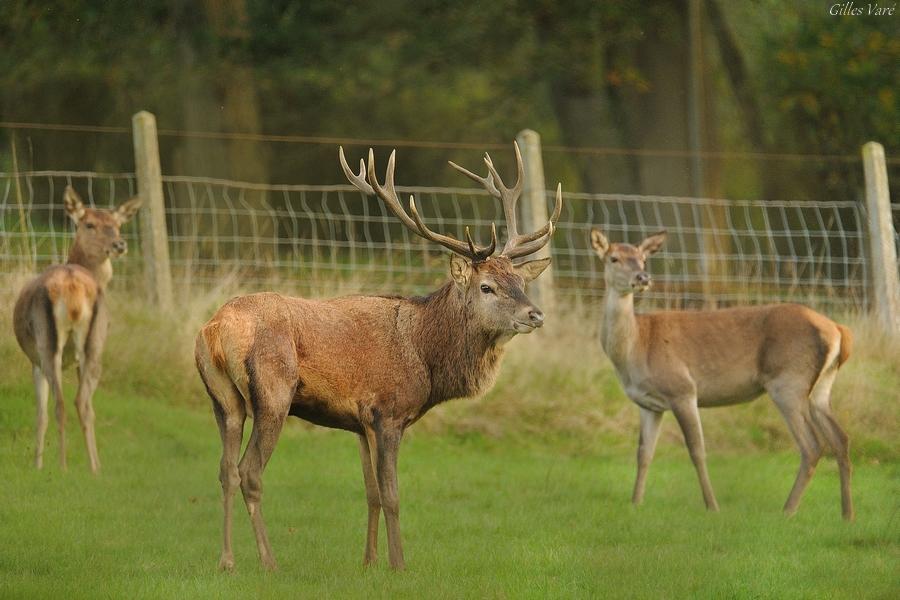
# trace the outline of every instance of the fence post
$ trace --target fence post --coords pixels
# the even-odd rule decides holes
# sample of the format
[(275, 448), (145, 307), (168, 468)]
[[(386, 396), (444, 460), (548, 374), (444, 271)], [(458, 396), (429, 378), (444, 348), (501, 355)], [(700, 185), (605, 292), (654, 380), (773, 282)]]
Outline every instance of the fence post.
[(881, 326), (893, 335), (897, 335), (900, 330), (900, 283), (898, 283), (898, 267), (893, 228), (884, 147), (878, 142), (867, 142), (862, 149), (865, 178), (868, 227), (872, 265), (871, 271), (874, 295), (874, 309)]
[[(525, 231), (535, 231), (546, 224), (548, 217), (546, 194), (546, 187), (539, 134), (533, 130), (527, 129), (520, 132), (516, 139), (523, 157), (525, 172), (525, 183), (519, 209), (520, 230)], [(529, 294), (534, 301), (545, 313), (552, 312), (555, 301), (552, 264), (541, 276), (532, 283)], [(551, 257), (551, 242), (536, 253), (534, 258)]]
[(144, 203), (141, 221), (141, 247), (145, 263), (145, 273), (148, 292), (152, 293), (157, 304), (168, 311), (173, 305), (172, 285), (166, 227), (165, 210), (157, 134), (156, 120), (154, 114), (142, 110), (133, 116), (133, 138), (138, 192)]

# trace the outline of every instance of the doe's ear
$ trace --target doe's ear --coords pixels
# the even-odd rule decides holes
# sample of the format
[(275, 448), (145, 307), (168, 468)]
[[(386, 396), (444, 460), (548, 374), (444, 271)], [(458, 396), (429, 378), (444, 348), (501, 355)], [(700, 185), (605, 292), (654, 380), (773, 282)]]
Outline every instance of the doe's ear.
[(665, 241), (667, 236), (667, 232), (664, 230), (652, 235), (645, 239), (640, 243), (639, 248), (646, 257), (657, 252), (661, 247)]
[(519, 264), (514, 266), (514, 271), (527, 283), (535, 279), (551, 264), (551, 257), (545, 257), (547, 258), (538, 259)]
[(472, 271), (472, 264), (465, 258), (455, 254), (451, 254), (450, 269), (450, 273), (451, 277), (458, 286), (462, 288), (466, 288), (468, 284)]
[(600, 258), (604, 258), (609, 249), (610, 245), (608, 240), (604, 234), (597, 228), (592, 228), (590, 234), (591, 245)]
[(120, 226), (121, 225), (130, 220), (135, 215), (142, 205), (142, 198), (138, 196), (130, 199), (119, 206), (113, 213)]
[(80, 197), (71, 186), (67, 186), (64, 191), (63, 199), (66, 212), (72, 218), (74, 222), (78, 223), (85, 213), (85, 208)]

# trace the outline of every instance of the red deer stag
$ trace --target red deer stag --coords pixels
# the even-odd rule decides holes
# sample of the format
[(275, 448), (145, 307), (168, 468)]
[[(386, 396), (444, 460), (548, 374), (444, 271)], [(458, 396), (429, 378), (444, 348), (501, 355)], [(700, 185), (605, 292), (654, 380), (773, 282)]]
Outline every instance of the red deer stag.
[[(428, 229), (410, 197), (409, 214), (403, 208), (394, 187), (395, 152), (389, 158), (384, 186), (377, 181), (373, 152), (369, 151), (368, 168), (362, 160), (358, 176), (347, 165), (342, 149), (338, 152), (345, 175), (361, 192), (379, 197), (407, 229), (452, 251), (449, 281), (427, 297), (351, 296), (325, 300), (311, 300), (264, 292), (229, 300), (200, 331), (196, 343), (196, 364), (210, 396), (223, 443), (220, 471), (224, 508), (224, 535), (219, 569), (231, 570), (234, 565), (231, 537), (232, 498), (239, 485), (251, 519), (262, 566), (273, 570), (275, 563), (261, 511), (262, 475), (288, 414), (321, 425), (357, 433), (368, 507), (368, 530), (363, 564), (375, 562), (380, 512), (385, 514), (391, 568), (403, 569), (404, 563), (399, 525), (397, 458), (403, 431), (434, 406), (449, 399), (473, 396), (491, 388), (506, 344), (516, 333), (528, 333), (543, 325), (544, 315), (527, 297), (523, 288), (550, 264), (549, 258), (514, 265), (513, 260), (533, 253), (549, 242), (561, 210), (561, 192), (558, 187), (555, 208), (549, 222), (533, 233), (518, 234), (515, 208), (523, 187), (524, 166), (517, 146), (518, 182), (507, 189), (487, 154), (484, 158), (489, 173), (482, 178), (450, 162), (453, 167), (483, 185), (503, 206), (509, 237), (500, 255), (493, 256), (497, 243), (495, 226), (488, 246), (477, 246), (467, 231), (467, 242)], [(250, 439), (239, 464), (244, 421), (249, 414), (254, 419)]]
[(92, 472), (99, 473), (100, 463), (96, 447), (92, 398), (102, 370), (100, 360), (108, 329), (108, 316), (103, 293), (113, 274), (111, 259), (127, 253), (127, 242), (120, 237), (120, 227), (136, 213), (141, 204), (140, 198), (133, 198), (112, 211), (86, 208), (77, 193), (69, 185), (64, 192), (65, 209), (76, 224), (76, 234), (66, 264), (51, 266), (22, 289), (14, 306), (14, 331), (19, 344), (31, 362), (36, 396), (37, 416), (35, 463), (37, 468), (42, 468), (45, 436), (48, 423), (48, 393), (53, 392), (60, 445), (59, 455), (62, 468), (66, 469), (65, 408), (62, 387), (62, 369), (73, 362), (77, 362), (79, 379), (75, 403), (86, 443)]
[(849, 358), (852, 336), (847, 328), (800, 304), (782, 304), (703, 311), (670, 311), (635, 315), (634, 294), (648, 289), (652, 281), (645, 267), (647, 259), (664, 244), (666, 232), (655, 233), (636, 246), (623, 243), (610, 243), (598, 229), (591, 230), (591, 244), (604, 263), (606, 291), (602, 321), (602, 346), (611, 360), (628, 397), (640, 408), (640, 431), (637, 455), (637, 472), (632, 501), (639, 505), (643, 499), (646, 474), (653, 456), (664, 411), (671, 410), (678, 421), (697, 473), (707, 509), (717, 511), (718, 507), (707, 472), (699, 408), (731, 405), (751, 401), (767, 391), (784, 417), (801, 453), (800, 468), (783, 510), (789, 515), (794, 514), (822, 453), (821, 438), (834, 450), (839, 467), (843, 518), (852, 520), (850, 440), (831, 412), (830, 392), (839, 367)]

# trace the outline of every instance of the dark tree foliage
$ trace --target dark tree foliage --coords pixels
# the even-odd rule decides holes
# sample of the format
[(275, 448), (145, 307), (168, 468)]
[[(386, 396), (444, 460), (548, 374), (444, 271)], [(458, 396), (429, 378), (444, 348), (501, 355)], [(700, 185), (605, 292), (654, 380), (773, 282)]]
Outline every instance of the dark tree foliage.
[[(524, 127), (540, 131), (546, 144), (686, 150), (687, 56), (686, 0), (650, 0), (640, 3), (587, 0), (496, 0), (488, 3), (447, 0), (384, 0), (380, 2), (336, 2), (329, 0), (152, 0), (141, 2), (82, 0), (58, 3), (9, 0), (0, 4), (0, 108), (2, 120), (127, 126), (131, 115), (142, 108), (156, 113), (161, 128), (507, 144)], [(713, 96), (708, 129), (720, 130), (721, 150), (758, 150), (745, 142), (742, 120), (714, 119), (754, 105), (763, 135), (750, 136), (768, 149), (805, 153), (854, 154), (868, 138), (883, 141), (890, 155), (898, 150), (896, 67), (900, 53), (894, 18), (834, 18), (817, 3), (788, 4), (757, 0), (742, 10), (779, 11), (779, 18), (744, 20), (725, 2), (718, 21), (705, 20), (707, 64), (723, 70), (740, 58), (743, 88), (729, 89), (728, 78), (713, 72), (705, 74)], [(165, 171), (281, 182), (341, 182), (333, 145), (221, 142), (168, 136), (161, 140)], [(572, 190), (687, 193), (689, 161), (679, 158), (601, 156), (547, 153), (547, 169)], [(17, 131), (22, 167), (131, 170), (129, 136)], [(759, 169), (758, 177), (778, 177), (771, 192), (783, 197), (815, 197), (858, 190), (858, 165), (823, 162), (783, 171)], [(477, 150), (404, 149), (398, 183), (462, 184), (445, 165), (447, 159), (476, 165)], [(735, 197), (758, 193), (759, 183), (726, 179), (721, 192)], [(712, 25), (741, 33), (721, 56)], [(7, 169), (10, 131), (1, 130), (0, 160)], [(510, 153), (494, 153), (502, 168), (509, 167)], [(763, 40), (742, 48), (741, 39)]]

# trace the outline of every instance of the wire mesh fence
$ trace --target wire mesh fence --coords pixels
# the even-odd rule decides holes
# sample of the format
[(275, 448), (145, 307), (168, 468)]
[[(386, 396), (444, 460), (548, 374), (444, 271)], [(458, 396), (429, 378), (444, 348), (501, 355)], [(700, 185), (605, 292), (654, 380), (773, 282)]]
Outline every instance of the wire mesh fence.
[[(835, 312), (862, 310), (868, 306), (864, 205), (853, 201), (800, 202), (564, 193), (564, 210), (552, 242), (554, 288), (559, 298), (573, 303), (595, 303), (604, 293), (602, 269), (587, 240), (591, 225), (600, 227), (612, 241), (635, 242), (663, 228), (670, 230), (667, 244), (649, 265), (656, 284), (643, 298), (642, 305), (673, 308), (753, 302), (797, 301)], [(447, 252), (408, 231), (378, 199), (364, 196), (351, 186), (262, 185), (205, 178), (163, 177), (172, 272), (176, 286), (186, 290), (209, 287), (227, 275), (235, 276), (244, 289), (276, 289), (294, 293), (326, 293), (331, 289), (417, 294), (431, 290), (447, 277)], [(0, 175), (0, 262), (5, 270), (36, 270), (65, 259), (74, 231), (62, 207), (62, 189), (71, 183), (92, 207), (112, 207), (137, 193), (134, 174), (46, 171)], [(481, 189), (400, 187), (399, 192), (413, 195), (428, 226), (461, 239), (467, 226), (484, 241), (493, 221), (503, 230), (502, 207)], [(130, 255), (117, 261), (114, 285), (123, 286), (143, 282), (138, 225), (126, 225), (122, 235), (129, 241)]]

